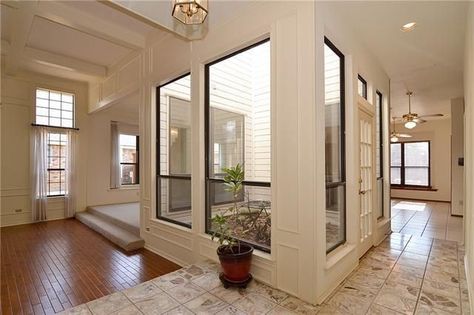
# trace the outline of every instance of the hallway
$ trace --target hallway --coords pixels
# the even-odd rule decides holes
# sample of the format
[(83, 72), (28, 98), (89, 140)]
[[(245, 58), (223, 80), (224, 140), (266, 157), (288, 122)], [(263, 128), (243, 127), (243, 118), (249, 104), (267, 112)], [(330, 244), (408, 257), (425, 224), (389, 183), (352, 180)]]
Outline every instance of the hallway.
[(464, 248), (456, 242), (393, 233), (377, 247), (368, 252), (360, 262), (359, 266), (345, 281), (336, 292), (325, 304), (318, 314), (413, 314), (416, 309), (416, 314), (469, 314), (469, 310), (466, 279), (463, 260)]
[(461, 242), (463, 241), (463, 217), (450, 216), (450, 204), (445, 202), (422, 201), (391, 199), (392, 216), (391, 227), (393, 232), (412, 235), (416, 237), (431, 238)]

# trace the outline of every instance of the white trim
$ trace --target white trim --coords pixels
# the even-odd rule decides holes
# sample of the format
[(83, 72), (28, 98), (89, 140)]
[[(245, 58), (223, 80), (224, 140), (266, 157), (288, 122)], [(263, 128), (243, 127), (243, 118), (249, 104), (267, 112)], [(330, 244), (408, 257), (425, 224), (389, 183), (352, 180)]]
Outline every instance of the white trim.
[(471, 311), (474, 310), (474, 291), (473, 293), (474, 287), (474, 283), (472, 283), (471, 279), (471, 272), (469, 269), (469, 263), (467, 257), (467, 255), (464, 255), (465, 274), (466, 276), (467, 281), (467, 285), (469, 300), (470, 307)]

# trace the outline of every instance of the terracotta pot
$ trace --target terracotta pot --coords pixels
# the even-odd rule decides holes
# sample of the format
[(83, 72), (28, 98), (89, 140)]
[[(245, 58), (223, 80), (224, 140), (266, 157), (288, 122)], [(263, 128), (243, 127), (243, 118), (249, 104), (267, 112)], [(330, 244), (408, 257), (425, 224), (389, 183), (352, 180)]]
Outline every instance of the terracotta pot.
[(217, 253), (223, 270), (223, 275), (226, 280), (232, 283), (237, 284), (241, 283), (248, 282), (251, 277), (250, 272), (251, 262), (252, 258), (252, 254), (254, 249), (251, 245), (241, 244), (240, 247), (240, 252), (238, 245), (233, 245), (233, 252), (229, 250), (228, 246), (221, 246), (217, 249)]

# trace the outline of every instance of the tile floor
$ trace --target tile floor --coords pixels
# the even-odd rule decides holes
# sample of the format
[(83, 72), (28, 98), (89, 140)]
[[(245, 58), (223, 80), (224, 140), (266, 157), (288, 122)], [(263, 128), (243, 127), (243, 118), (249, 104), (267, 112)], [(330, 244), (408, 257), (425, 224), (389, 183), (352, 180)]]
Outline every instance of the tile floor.
[(449, 204), (433, 202), (420, 202), (392, 200), (392, 229), (395, 233), (391, 234), (378, 246), (370, 250), (360, 261), (359, 265), (323, 304), (315, 306), (304, 302), (256, 281), (252, 282), (246, 290), (224, 289), (218, 278), (219, 266), (211, 261), (186, 267), (131, 288), (81, 305), (66, 311), (65, 314), (385, 314), (470, 314), (463, 256), (464, 248), (459, 244), (462, 240), (462, 218), (450, 217), (449, 212)]
[(463, 238), (463, 221), (462, 217), (450, 216), (450, 204), (442, 202), (435, 202), (413, 201), (393, 199), (391, 203), (392, 211), (392, 231), (415, 236), (427, 237), (439, 239), (443, 239), (462, 242)]
[(361, 260), (357, 268), (322, 305), (314, 306), (301, 301), (285, 293), (267, 286), (256, 281), (252, 282), (246, 290), (224, 289), (218, 278), (219, 265), (209, 262), (193, 265), (143, 283), (134, 287), (87, 303), (68, 310), (63, 314), (302, 314), (470, 314), (463, 260), (464, 250), (457, 242), (412, 236), (395, 233), (386, 238), (379, 246), (369, 251)]

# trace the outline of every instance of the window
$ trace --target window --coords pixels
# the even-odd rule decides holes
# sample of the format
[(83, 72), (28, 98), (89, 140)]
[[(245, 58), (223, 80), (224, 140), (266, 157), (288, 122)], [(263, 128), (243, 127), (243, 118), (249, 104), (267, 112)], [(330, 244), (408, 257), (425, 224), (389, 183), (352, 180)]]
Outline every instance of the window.
[(159, 141), (157, 148), (157, 218), (191, 228), (191, 119), (190, 88), (191, 80), (190, 75), (187, 74), (157, 88), (157, 137)]
[[(270, 41), (265, 40), (209, 64), (205, 66), (206, 85), (206, 232), (209, 233), (213, 230), (211, 218), (217, 214), (226, 213), (226, 210), (236, 202), (237, 207), (248, 210), (249, 215), (233, 221), (229, 215), (229, 224), (234, 236), (264, 251), (270, 251), (271, 236), (271, 146), (270, 77)], [(226, 168), (236, 167), (238, 165), (242, 166), (244, 174), (243, 188), (236, 197), (226, 189), (224, 178)], [(250, 230), (246, 233), (242, 233), (243, 230)]]
[(362, 76), (358, 75), (358, 94), (367, 100), (367, 82)]
[(74, 121), (74, 106), (75, 98), (73, 94), (49, 90), (47, 89), (38, 88), (36, 91), (36, 115), (35, 124), (59, 127), (73, 128), (75, 124)]
[(49, 132), (48, 135), (48, 197), (60, 196), (64, 196), (66, 193), (66, 169), (67, 147), (67, 135), (64, 133)]
[(416, 142), (411, 142), (391, 143), (391, 185), (408, 186), (430, 187), (430, 141), (420, 141)]
[(344, 80), (344, 55), (325, 37), (324, 56), (325, 90), (325, 137), (326, 191), (326, 248), (328, 253), (346, 241), (346, 195), (345, 160), (345, 145)]
[(383, 203), (384, 195), (383, 172), (383, 131), (383, 97), (382, 92), (376, 91), (376, 144), (377, 142), (376, 151), (376, 172), (377, 184), (378, 198), (377, 217), (380, 218), (384, 216), (384, 201)]
[(120, 163), (120, 181), (121, 185), (134, 185), (139, 184), (139, 137), (134, 135), (120, 134), (119, 137)]

